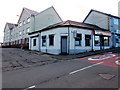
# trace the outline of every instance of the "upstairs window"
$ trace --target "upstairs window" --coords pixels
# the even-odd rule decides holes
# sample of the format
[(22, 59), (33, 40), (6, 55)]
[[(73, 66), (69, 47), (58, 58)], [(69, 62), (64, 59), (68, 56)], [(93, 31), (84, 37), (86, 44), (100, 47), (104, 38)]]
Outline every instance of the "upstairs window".
[(21, 21), (19, 24), (20, 28), (22, 25)]
[(114, 24), (118, 25), (118, 19), (114, 18)]
[(30, 17), (28, 18), (27, 19), (27, 23), (31, 22), (30, 21)]
[(23, 20), (23, 25), (25, 25), (25, 20)]
[(22, 33), (21, 34), (21, 30), (19, 33), (20, 37)]
[(82, 36), (82, 34), (77, 34), (76, 38), (75, 39), (75, 46), (81, 46)]
[(31, 32), (30, 31), (30, 27), (27, 28), (27, 33)]
[(54, 35), (49, 35), (49, 44), (50, 46), (54, 46)]
[(92, 35), (85, 35), (85, 46), (90, 46), (91, 36)]
[(42, 36), (42, 46), (46, 46), (46, 36)]

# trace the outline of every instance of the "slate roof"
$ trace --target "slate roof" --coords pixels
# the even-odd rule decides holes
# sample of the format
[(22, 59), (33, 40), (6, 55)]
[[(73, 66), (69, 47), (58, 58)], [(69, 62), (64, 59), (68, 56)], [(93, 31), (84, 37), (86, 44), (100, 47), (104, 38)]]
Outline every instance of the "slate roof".
[(6, 23), (6, 26), (7, 24), (10, 30), (11, 30), (18, 25), (16, 24), (10, 23)]
[(34, 32), (28, 34), (31, 34), (39, 32), (46, 30), (53, 29), (51, 28), (63, 27), (67, 27), (67, 26), (71, 27), (75, 27), (87, 29), (94, 30), (102, 30), (107, 31), (107, 30), (99, 27), (95, 25), (85, 23), (79, 22), (69, 20), (65, 21), (52, 25), (49, 26), (41, 30)]
[(23, 8), (25, 9), (31, 14), (39, 13), (37, 11), (31, 10), (27, 8)]

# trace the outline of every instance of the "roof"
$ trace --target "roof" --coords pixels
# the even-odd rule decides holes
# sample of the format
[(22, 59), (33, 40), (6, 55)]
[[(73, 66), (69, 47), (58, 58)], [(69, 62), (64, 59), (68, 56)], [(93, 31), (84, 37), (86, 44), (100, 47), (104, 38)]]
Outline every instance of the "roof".
[(18, 25), (16, 24), (10, 23), (6, 23), (6, 26), (7, 24), (10, 30), (11, 30)]
[(108, 16), (120, 19), (120, 17), (109, 14), (99, 11), (91, 9), (87, 16), (86, 17), (83, 21), (84, 22), (91, 13), (92, 12), (94, 11), (95, 12)]
[(4, 29), (4, 32), (7, 25), (8, 25), (9, 30), (12, 30), (15, 26), (16, 28), (17, 24), (9, 23), (7, 22)]
[(31, 14), (39, 13), (37, 11), (31, 10), (27, 8), (23, 8), (25, 9)]
[(93, 30), (103, 30), (107, 31), (107, 30), (99, 27), (95, 25), (85, 23), (79, 22), (68, 20), (66, 21), (65, 21), (52, 25), (49, 26), (41, 30), (34, 32), (28, 34), (31, 34), (39, 32), (46, 30), (53, 29), (51, 28), (64, 27), (69, 27), (67, 26), (74, 27), (83, 28)]

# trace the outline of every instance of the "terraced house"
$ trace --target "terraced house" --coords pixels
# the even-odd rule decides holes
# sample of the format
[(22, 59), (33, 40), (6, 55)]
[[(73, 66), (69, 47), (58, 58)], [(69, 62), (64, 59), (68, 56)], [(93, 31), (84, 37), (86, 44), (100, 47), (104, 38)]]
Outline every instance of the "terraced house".
[[(86, 23), (96, 25), (102, 28), (107, 30), (108, 31), (112, 33), (111, 35), (111, 39), (112, 43), (111, 42), (112, 47), (120, 47), (120, 18), (116, 16), (115, 16), (105, 13), (95, 10), (91, 10), (87, 16), (84, 20), (83, 22)], [(105, 44), (104, 43), (104, 40), (102, 39), (106, 38), (106, 39), (110, 37), (106, 35), (103, 35), (105, 34), (98, 32), (100, 33), (96, 33), (95, 40), (98, 40), (99, 41), (99, 45)], [(100, 43), (101, 41), (101, 44)]]
[(6, 23), (4, 30), (4, 38), (3, 42), (4, 41), (2, 46), (5, 47), (20, 47), (29, 48), (29, 37), (28, 33), (31, 32), (33, 32), (46, 27), (48, 26), (62, 21), (61, 19), (55, 10), (54, 7), (49, 7), (51, 8), (48, 8), (45, 10), (41, 12), (36, 12), (38, 11), (31, 10), (27, 8), (23, 8), (22, 12), (17, 23), (18, 24)]
[(119, 47), (120, 45), (120, 19), (119, 17), (104, 13), (99, 11), (93, 10), (91, 10), (83, 22), (71, 21), (72, 20), (62, 21), (62, 20), (56, 11), (53, 7), (50, 7), (43, 11), (38, 13), (38, 12), (25, 8), (23, 8), (22, 12), (18, 21), (17, 24), (15, 24), (7, 23), (5, 27), (4, 34), (4, 46), (19, 47), (29, 48), (29, 50), (33, 50), (45, 53), (54, 54), (75, 54), (83, 52), (87, 52), (91, 51), (107, 49), (114, 47)]

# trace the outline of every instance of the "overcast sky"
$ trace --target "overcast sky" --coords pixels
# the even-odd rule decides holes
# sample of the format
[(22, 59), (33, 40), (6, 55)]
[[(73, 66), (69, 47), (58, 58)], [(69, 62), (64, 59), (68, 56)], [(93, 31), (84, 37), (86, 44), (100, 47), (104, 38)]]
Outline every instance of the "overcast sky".
[(0, 5), (0, 22), (1, 20), (0, 25), (0, 42), (4, 41), (3, 40), (3, 33), (6, 22), (15, 23), (17, 23), (19, 17), (16, 15), (20, 15), (23, 8), (24, 7), (34, 10), (39, 12), (42, 11), (47, 8), (51, 6), (53, 6), (56, 10), (62, 19), (62, 20), (66, 21), (64, 20), (72, 20), (82, 22), (83, 20), (89, 12), (92, 8), (93, 9), (110, 14), (117, 16), (118, 16), (118, 1), (120, 0), (1, 0)]

